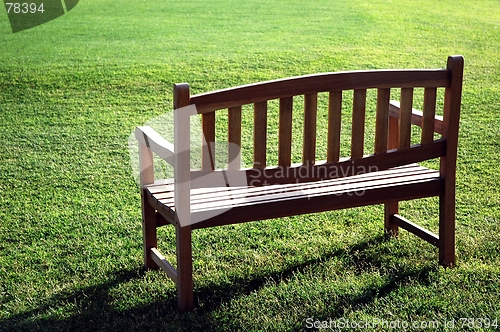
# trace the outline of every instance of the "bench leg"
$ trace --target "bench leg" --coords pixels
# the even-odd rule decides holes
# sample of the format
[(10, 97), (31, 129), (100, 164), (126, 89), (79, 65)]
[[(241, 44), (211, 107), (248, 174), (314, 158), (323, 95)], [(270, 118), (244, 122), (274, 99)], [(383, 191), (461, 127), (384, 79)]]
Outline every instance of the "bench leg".
[(154, 262), (151, 256), (151, 248), (157, 247), (156, 215), (155, 209), (148, 204), (145, 197), (146, 197), (144, 192), (141, 198), (142, 204), (142, 221), (143, 237), (144, 259), (144, 265), (146, 269), (158, 269), (158, 265)]
[(398, 213), (398, 203), (399, 202), (395, 201), (393, 202), (389, 202), (384, 204), (384, 219), (385, 232), (386, 236), (391, 237), (397, 237), (398, 235), (398, 227), (393, 221), (393, 216)]
[(440, 264), (446, 267), (453, 267), (455, 264), (455, 199), (454, 195), (444, 195), (439, 197), (439, 207), (440, 211), (439, 222), (439, 258)]
[(177, 284), (178, 306), (181, 311), (190, 311), (194, 309), (193, 292), (192, 263), (191, 231), (191, 226), (182, 227), (177, 224), (176, 229), (177, 266)]

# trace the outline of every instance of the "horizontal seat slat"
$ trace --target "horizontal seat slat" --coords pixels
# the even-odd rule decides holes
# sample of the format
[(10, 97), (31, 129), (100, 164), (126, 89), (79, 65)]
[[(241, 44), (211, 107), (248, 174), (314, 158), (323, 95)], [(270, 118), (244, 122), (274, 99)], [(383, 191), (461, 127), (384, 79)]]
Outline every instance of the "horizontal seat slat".
[[(191, 212), (194, 220), (203, 220), (203, 214), (221, 211), (224, 215), (237, 213), (226, 211), (234, 209), (238, 210), (253, 207), (255, 211), (260, 210), (269, 210), (269, 218), (265, 213), (259, 212), (265, 219), (274, 217), (272, 206), (284, 204), (291, 206), (306, 199), (307, 204), (315, 205), (318, 200), (323, 201), (325, 197), (330, 197), (330, 209), (334, 209), (337, 201), (345, 201), (341, 196), (348, 196), (353, 197), (362, 192), (362, 197), (368, 192), (383, 192), (388, 188), (397, 191), (413, 187), (427, 186), (431, 183), (432, 190), (427, 192), (417, 189), (417, 195), (422, 196), (439, 191), (441, 181), (438, 171), (432, 170), (413, 164), (382, 171), (367, 173), (351, 176), (314, 182), (279, 184), (255, 187), (250, 186), (233, 188), (229, 187), (201, 188), (191, 190)], [(159, 209), (168, 211), (171, 215), (175, 213), (173, 191), (171, 184), (151, 185), (147, 187), (152, 200)], [(255, 212), (247, 211), (245, 217), (246, 219)], [(227, 223), (238, 222), (238, 219), (228, 219)], [(305, 212), (310, 209), (306, 205)], [(378, 198), (383, 200), (383, 195)]]
[(203, 200), (203, 202), (191, 201), (192, 213), (206, 209), (236, 207), (241, 204), (263, 204), (266, 202), (273, 202), (289, 198), (304, 197), (312, 198), (318, 195), (338, 195), (349, 192), (359, 192), (372, 189), (381, 186), (388, 186), (402, 184), (417, 181), (427, 180), (437, 178), (426, 174), (422, 176), (411, 176), (389, 179), (369, 181), (363, 181), (352, 183), (348, 183), (330, 186), (324, 186), (322, 182), (315, 182), (306, 187), (284, 188), (278, 185), (266, 187), (259, 187), (258, 189), (263, 188), (276, 187), (265, 191), (253, 191), (246, 196), (242, 195), (234, 198), (229, 190), (223, 199), (216, 200), (212, 199)]
[[(283, 195), (295, 195), (297, 192), (306, 194), (310, 194), (311, 188), (322, 190), (326, 193), (334, 194), (337, 191), (343, 191), (348, 190), (355, 191), (365, 187), (368, 182), (371, 185), (384, 182), (393, 183), (396, 181), (408, 181), (410, 179), (407, 174), (402, 173), (396, 174), (388, 179), (388, 175), (383, 175), (378, 177), (369, 179), (356, 177), (349, 182), (345, 177), (338, 182), (325, 181), (293, 185), (274, 185), (262, 187), (249, 187), (244, 189), (238, 188), (224, 188), (218, 191), (210, 193), (196, 194), (192, 193), (191, 202), (193, 209), (198, 209), (200, 204), (220, 204), (231, 200), (231, 204), (238, 204), (237, 199), (246, 199), (246, 202), (253, 197), (266, 196), (270, 200), (277, 199), (273, 196), (277, 192)], [(410, 180), (415, 180), (422, 178), (432, 178), (436, 177), (436, 172), (427, 170), (415, 171)], [(153, 195), (162, 205), (173, 206), (173, 195), (168, 193)]]
[[(350, 185), (354, 188), (370, 181), (389, 179), (396, 179), (399, 177), (404, 177), (409, 175), (403, 171), (398, 172), (387, 173), (376, 176), (372, 173), (364, 174), (365, 176), (357, 176), (338, 179), (321, 181), (309, 183), (290, 184), (265, 186), (233, 189), (224, 188), (224, 191), (212, 192), (196, 194), (192, 193), (191, 203), (194, 204), (206, 201), (217, 201), (223, 199), (220, 195), (224, 193), (228, 193), (232, 199), (250, 195), (264, 195), (271, 194), (277, 190), (290, 192), (295, 191), (306, 190), (311, 187), (318, 188), (330, 188), (334, 186), (342, 186)], [(432, 172), (432, 176), (436, 176), (435, 171), (423, 170), (412, 170), (413, 174), (411, 175), (416, 177), (428, 174)], [(156, 195), (157, 199), (161, 199), (161, 198)]]
[[(204, 220), (205, 211), (193, 214), (193, 219), (201, 221), (192, 225), (192, 229), (218, 226), (257, 220), (261, 220), (289, 216), (362, 206), (385, 203), (385, 201), (398, 200), (404, 200), (435, 196), (442, 194), (442, 179), (436, 178), (431, 180), (415, 182), (401, 183), (391, 186), (380, 187), (372, 190), (368, 190), (361, 196), (344, 194), (336, 196), (328, 195), (322, 195), (312, 198), (308, 196), (296, 197), (281, 200), (269, 201), (265, 204), (260, 205), (250, 204), (242, 204), (235, 208), (220, 210), (223, 214)], [(212, 209), (209, 214), (214, 214)]]
[[(344, 181), (359, 181), (371, 177), (380, 177), (386, 174), (390, 174), (393, 176), (399, 173), (406, 174), (411, 167), (411, 172), (417, 172), (425, 170), (428, 171), (432, 171), (426, 168), (418, 166), (418, 164), (412, 164), (397, 167), (389, 170), (359, 174), (355, 176), (350, 176), (327, 180), (324, 180), (325, 184), (329, 181), (334, 181), (337, 183)], [(174, 191), (174, 185), (169, 183), (174, 179), (167, 179), (169, 184), (153, 184), (147, 186), (148, 192), (156, 197), (161, 197), (160, 195), (165, 194), (165, 198), (170, 197), (170, 193)], [(218, 187), (197, 188), (191, 189), (191, 195), (193, 196), (205, 194), (212, 194), (221, 191), (227, 191), (228, 187), (216, 186)], [(248, 191), (248, 186), (239, 186), (241, 187), (232, 186), (230, 191), (234, 192), (238, 190)], [(281, 186), (296, 186), (305, 185), (302, 183), (289, 183), (285, 184), (281, 184)], [(266, 190), (267, 186), (260, 186), (258, 187), (252, 187), (256, 190)]]

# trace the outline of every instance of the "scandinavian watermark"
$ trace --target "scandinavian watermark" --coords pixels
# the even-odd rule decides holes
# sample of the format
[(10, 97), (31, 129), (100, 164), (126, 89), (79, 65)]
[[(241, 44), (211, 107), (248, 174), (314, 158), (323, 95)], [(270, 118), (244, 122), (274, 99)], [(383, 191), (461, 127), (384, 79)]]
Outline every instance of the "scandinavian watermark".
[[(174, 177), (173, 162), (175, 158), (185, 161), (189, 160), (190, 175), (184, 179), (175, 179), (177, 185), (189, 182), (189, 188), (195, 188), (199, 191), (204, 189), (208, 193), (215, 188), (227, 188), (223, 193), (226, 198), (220, 206), (203, 209), (195, 213), (191, 213), (187, 220), (179, 220), (182, 226), (195, 224), (223, 213), (238, 205), (251, 201), (252, 197), (246, 195), (246, 191), (238, 189), (249, 187), (261, 187), (276, 184), (283, 184), (266, 191), (271, 198), (278, 200), (288, 197), (310, 200), (317, 196), (324, 196), (327, 189), (330, 196), (361, 196), (365, 194), (365, 188), (361, 183), (358, 187), (348, 178), (378, 171), (378, 167), (360, 165), (351, 160), (347, 160), (337, 163), (308, 163), (286, 166), (260, 167), (260, 163), (255, 163), (249, 168), (241, 168), (241, 147), (231, 142), (213, 142), (207, 143), (203, 136), (202, 126), (200, 117), (192, 116), (189, 120), (189, 148), (184, 151), (175, 150), (173, 112), (169, 112), (147, 122), (138, 132), (131, 133), (128, 141), (130, 156), (130, 161), (136, 182), (140, 185), (141, 172), (139, 160), (138, 139), (144, 144), (153, 146), (159, 144), (153, 142), (146, 133), (152, 134), (166, 146), (172, 146), (174, 150), (165, 154), (164, 160), (153, 153), (153, 167), (155, 180), (170, 179)], [(202, 170), (202, 149), (206, 149), (210, 156), (211, 170)], [(196, 105), (189, 105), (184, 111), (190, 114), (197, 114)], [(321, 180), (336, 181), (333, 191), (331, 184)], [(256, 195), (261, 195), (257, 189)], [(209, 199), (206, 204), (211, 205)], [(205, 141), (205, 145), (200, 144)]]

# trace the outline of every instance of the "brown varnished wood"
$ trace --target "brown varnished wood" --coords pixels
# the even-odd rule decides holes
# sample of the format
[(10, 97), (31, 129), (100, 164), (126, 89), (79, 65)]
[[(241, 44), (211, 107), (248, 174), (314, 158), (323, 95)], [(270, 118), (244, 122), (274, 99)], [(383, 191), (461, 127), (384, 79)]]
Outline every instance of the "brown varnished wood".
[[(345, 192), (361, 190), (367, 188), (371, 189), (382, 186), (393, 185), (411, 181), (418, 181), (431, 178), (433, 179), (438, 177), (438, 171), (426, 169), (415, 164), (414, 165), (390, 169), (385, 171), (357, 174), (352, 176), (333, 179), (302, 183), (293, 183), (268, 186), (254, 187), (250, 186), (233, 188), (223, 187), (212, 188), (214, 190), (201, 190), (192, 192), (191, 200), (192, 210), (193, 213), (245, 204), (256, 204), (260, 202), (272, 201), (292, 198), (307, 195), (312, 198), (315, 196), (328, 194), (333, 195)], [(172, 201), (169, 199), (162, 199), (162, 194), (157, 194), (153, 196), (160, 204), (169, 205)]]
[(266, 201), (265, 205), (258, 208), (251, 204), (247, 205), (238, 205), (220, 215), (200, 222), (193, 225), (193, 229), (218, 226), (236, 223), (298, 215), (307, 213), (320, 212), (382, 203), (386, 201), (399, 199), (403, 200), (435, 196), (442, 194), (442, 180), (436, 177), (435, 179), (399, 185), (400, 186), (381, 186), (371, 190), (366, 190), (363, 195), (349, 194), (348, 193), (337, 195), (324, 195), (313, 198), (307, 196), (301, 197), (297, 197), (292, 200), (284, 200)]
[[(389, 108), (389, 114), (390, 118), (399, 119), (401, 111), (400, 110), (400, 103), (397, 101), (390, 101)], [(420, 127), (424, 126), (423, 125), (423, 112), (413, 108), (412, 113), (411, 123)], [(441, 134), (443, 125), (443, 117), (436, 115), (434, 118), (434, 132)], [(399, 138), (397, 142), (399, 143)]]
[(448, 58), (447, 68), (451, 73), (451, 81), (449, 86), (445, 90), (445, 94), (443, 120), (443, 137), (447, 142), (446, 155), (440, 160), (440, 174), (444, 181), (444, 194), (440, 196), (440, 211), (439, 232), (440, 244), (439, 251), (440, 263), (445, 266), (455, 266), (455, 192), (458, 137), (463, 75), (464, 60), (462, 56), (453, 56)]
[(398, 201), (389, 201), (391, 202), (386, 202), (384, 205), (384, 231), (386, 236), (389, 237), (397, 237), (399, 233), (398, 225), (397, 224), (394, 219), (394, 217), (398, 212), (399, 208), (399, 204)]
[[(326, 179), (330, 178), (328, 174), (335, 174), (337, 177), (348, 176), (352, 174), (343, 175), (342, 171), (346, 172), (353, 169), (368, 172), (376, 170), (384, 170), (389, 168), (436, 158), (444, 155), (445, 151), (446, 141), (439, 140), (423, 145), (416, 145), (410, 149), (398, 150), (394, 150), (353, 160), (347, 160), (336, 163), (311, 166), (305, 166), (291, 167), (285, 170), (278, 168), (269, 168), (262, 170), (256, 170), (250, 169), (245, 171), (248, 183), (258, 186), (263, 184), (305, 182)], [(306, 177), (301, 175), (307, 174)]]
[[(445, 266), (455, 266), (455, 188), (459, 119), (463, 74), (463, 57), (451, 56), (445, 70), (410, 70), (368, 71), (318, 74), (260, 83), (203, 94), (191, 97), (187, 83), (174, 86), (174, 150), (154, 133), (142, 135), (149, 130), (139, 132), (141, 167), (141, 187), (145, 264), (149, 268), (161, 267), (177, 283), (178, 305), (183, 312), (194, 309), (191, 233), (193, 229), (209, 227), (375, 204), (385, 204), (385, 231), (391, 235), (397, 235), (399, 226), (439, 247), (439, 262)], [(179, 108), (195, 104), (199, 114), (202, 114), (204, 136), (207, 142), (215, 142), (215, 113), (211, 111), (221, 108), (229, 108), (228, 141), (241, 146), (241, 105), (254, 103), (254, 169), (239, 169), (239, 162), (229, 163), (228, 169), (212, 171), (215, 165), (208, 154), (202, 170), (190, 171), (190, 155), (181, 151), (189, 151), (189, 116), (196, 115), (193, 107), (185, 112)], [(400, 216), (398, 210), (398, 201), (439, 196), (439, 237)], [(305, 95), (303, 165), (291, 165), (292, 100), (294, 95)], [(267, 123), (267, 101), (271, 99), (280, 99), (280, 119), (278, 157), (278, 167), (266, 167)], [(324, 163), (316, 161), (315, 151), (316, 141), (317, 92), (329, 92), (327, 159)], [(340, 160), (340, 128), (342, 101), (342, 90), (354, 90), (351, 148), (351, 159)], [(374, 155), (363, 156), (367, 88), (378, 88)], [(156, 250), (156, 227), (172, 223), (176, 230), (177, 270)], [(168, 159), (173, 159), (175, 179), (155, 180), (152, 171), (152, 151), (147, 147), (153, 147)], [(423, 113), (412, 109), (414, 87), (425, 87)], [(436, 92), (437, 87), (445, 87), (444, 117), (435, 116)], [(441, 157), (439, 171), (430, 170), (413, 163)], [(422, 127), (421, 144), (411, 145), (411, 123)], [(401, 103), (389, 102), (391, 88), (401, 88)], [(228, 182), (220, 183), (219, 177), (240, 181), (228, 187)], [(442, 133), (443, 139), (433, 140), (434, 132)], [(229, 150), (229, 159), (239, 158), (234, 151)]]
[[(325, 186), (317, 188), (307, 188), (300, 190), (291, 190), (289, 191), (278, 186), (272, 186), (272, 190), (280, 189), (280, 192), (269, 191), (262, 193), (253, 193), (249, 196), (241, 198), (235, 198), (231, 195), (230, 199), (227, 199), (218, 201), (212, 200), (205, 202), (197, 202), (193, 203), (193, 219), (201, 221), (202, 218), (197, 218), (197, 216), (216, 211), (223, 213), (230, 209), (235, 209), (245, 206), (251, 206), (258, 207), (260, 204), (264, 209), (269, 204), (280, 202), (291, 204), (295, 204), (295, 200), (299, 200), (307, 197), (312, 205), (316, 204), (315, 200), (320, 199), (325, 196), (331, 196), (332, 205), (337, 200), (337, 196), (345, 195), (352, 196), (356, 195), (360, 196), (370, 191), (378, 190), (382, 188), (391, 187), (396, 190), (411, 184), (422, 183), (428, 181), (436, 181), (440, 178), (436, 177), (432, 179), (424, 176), (422, 178), (413, 180), (402, 177), (399, 179), (384, 179), (377, 181), (366, 181), (359, 183), (330, 186)], [(330, 189), (338, 189), (333, 191)]]
[(241, 145), (241, 124), (242, 110), (241, 105), (237, 107), (233, 107), (228, 110), (228, 142), (230, 143), (228, 147), (228, 168), (235, 170), (240, 169), (241, 165), (241, 155), (240, 151)]
[(157, 265), (177, 284), (178, 280), (177, 272), (176, 270), (165, 258), (156, 248), (151, 248), (151, 250), (150, 254)]
[[(391, 116), (391, 112), (389, 117), (388, 138), (388, 146), (387, 146), (389, 150), (396, 149), (398, 148), (399, 142), (399, 122), (397, 117)], [(398, 110), (398, 117), (399, 115), (399, 108)]]
[[(396, 200), (392, 201), (386, 202), (384, 204), (384, 232), (387, 237), (397, 237), (399, 232), (398, 226), (394, 221), (394, 215), (399, 213), (399, 202)], [(398, 118), (392, 117), (390, 115), (390, 105), (388, 105), (388, 122), (387, 149), (392, 150), (398, 148), (399, 142), (399, 122)], [(385, 100), (386, 96), (382, 94), (383, 105), (385, 105)], [(398, 109), (398, 117), (399, 115), (399, 107)]]
[[(167, 141), (156, 132), (155, 130), (148, 126), (142, 126), (136, 128), (135, 132), (135, 136), (139, 143), (139, 149), (144, 146), (153, 152), (169, 163), (173, 165), (174, 145)], [(141, 151), (140, 154), (142, 156)], [(142, 157), (144, 161), (144, 157)]]
[[(258, 186), (277, 183), (290, 183), (315, 181), (332, 178), (337, 178), (352, 175), (352, 169), (359, 171), (362, 170), (366, 173), (419, 162), (439, 157), (445, 154), (446, 141), (442, 140), (437, 140), (423, 145), (417, 144), (408, 149), (398, 150), (390, 150), (384, 153), (368, 156), (354, 160), (349, 159), (340, 161), (335, 163), (317, 163), (312, 166), (301, 165), (288, 167), (269, 167), (265, 169), (243, 169), (230, 176), (233, 178), (246, 177), (246, 183), (253, 186)], [(205, 172), (195, 171), (191, 171), (191, 179), (199, 178), (207, 174)], [(197, 186), (193, 183), (193, 188)]]
[(175, 225), (175, 218), (176, 217), (167, 219), (163, 214), (158, 211), (156, 213), (156, 228), (161, 227), (163, 226), (172, 224)]
[(436, 100), (437, 88), (424, 88), (424, 94), (423, 115), (422, 126), (421, 143), (427, 143), (432, 141), (434, 136), (435, 110), (436, 112)]
[(411, 128), (413, 96), (413, 88), (401, 88), (401, 111), (399, 121), (399, 128), (400, 132), (399, 137), (399, 148), (404, 149), (409, 147), (411, 143)]
[(278, 165), (283, 167), (291, 165), (291, 157), (292, 135), (292, 123), (293, 101), (293, 97), (280, 98), (280, 102), (279, 135), (278, 158)]
[(303, 164), (308, 165), (314, 165), (315, 161), (316, 143), (316, 133), (317, 111), (317, 94), (306, 94), (304, 97), (304, 126), (303, 149), (303, 156), (302, 160)]
[(390, 89), (378, 89), (377, 99), (376, 116), (375, 144), (375, 154), (382, 153), (387, 151), (388, 141), (389, 115), (389, 111)]
[(140, 183), (141, 188), (154, 182), (153, 156), (152, 150), (144, 144), (140, 143), (138, 145), (139, 159)]
[(215, 123), (216, 115), (214, 111), (209, 113), (204, 113), (202, 116), (202, 130), (203, 134), (202, 143), (202, 169), (207, 170), (213, 170), (215, 167)]
[[(375, 181), (398, 181), (405, 177), (411, 176), (412, 180), (422, 177), (437, 176), (437, 171), (418, 166), (418, 164), (411, 164), (385, 170), (381, 171), (362, 173), (352, 172), (352, 175), (311, 182), (293, 182), (281, 184), (277, 186), (263, 186), (255, 187), (250, 185), (246, 185), (234, 187), (228, 187), (223, 184), (213, 187), (196, 188), (191, 190), (191, 204), (194, 206), (193, 211), (200, 208), (199, 204), (204, 202), (215, 205), (222, 201), (228, 201), (228, 204), (237, 204), (236, 199), (254, 196), (260, 196), (275, 193), (286, 195), (285, 192), (301, 191), (315, 188), (325, 192), (332, 192), (342, 186), (346, 185), (353, 190), (369, 182), (372, 187)], [(170, 186), (163, 186), (162, 190), (152, 187), (148, 187), (148, 194), (150, 198), (150, 204), (156, 208), (161, 213), (161, 205), (165, 206), (174, 211), (174, 204), (173, 193), (174, 189)], [(166, 219), (170, 218), (167, 214)]]
[[(430, 170), (414, 165), (379, 172), (363, 174), (351, 177), (319, 182), (317, 183), (293, 184), (281, 186), (276, 186), (236, 188), (219, 188), (218, 192), (204, 191), (192, 195), (193, 214), (200, 213), (207, 209), (218, 209), (227, 206), (237, 209), (243, 206), (257, 206), (261, 204), (274, 204), (281, 200), (290, 205), (296, 205), (291, 201), (300, 200), (307, 196), (308, 204), (314, 206), (316, 198), (322, 200), (321, 196), (330, 196), (330, 202), (333, 206), (341, 208), (338, 201), (341, 195), (363, 197), (370, 191), (379, 191), (386, 187), (392, 187), (394, 191), (412, 188), (411, 195), (431, 195), (441, 190), (441, 186), (437, 171)], [(425, 189), (419, 189), (414, 185), (429, 181), (435, 183), (435, 188), (424, 185)], [(255, 207), (253, 212), (246, 211), (246, 218), (260, 218), (254, 214), (259, 213)], [(240, 222), (243, 220), (231, 218), (224, 223)], [(377, 199), (383, 199), (386, 197), (380, 194)], [(200, 228), (200, 225), (194, 224), (192, 228)], [(305, 207), (307, 212), (310, 207)], [(273, 212), (267, 210), (268, 214)], [(403, 194), (401, 199), (405, 198)]]
[(145, 189), (141, 189), (142, 222), (143, 240), (144, 265), (146, 269), (157, 269), (158, 265), (154, 261), (150, 253), (151, 248), (157, 247), (157, 240), (156, 221), (155, 210), (148, 202), (148, 195)]
[(351, 158), (354, 159), (362, 158), (364, 153), (364, 137), (365, 123), (366, 101), (366, 89), (359, 90), (354, 90), (353, 97), (353, 111), (352, 120), (351, 143)]
[(267, 138), (267, 102), (265, 101), (263, 102), (259, 102), (254, 104), (254, 160), (253, 167), (259, 169), (266, 168), (266, 160)]
[(178, 306), (181, 311), (190, 311), (194, 308), (193, 287), (192, 253), (191, 240), (191, 226), (182, 227), (178, 224), (176, 227), (176, 243), (177, 265), (177, 286)]
[(190, 99), (191, 101), (190, 92), (190, 88), (188, 83), (180, 83), (174, 85), (174, 89), (173, 93), (174, 101), (173, 99), (174, 105), (174, 109), (177, 109), (190, 105)]
[(328, 120), (328, 128), (327, 163), (335, 162), (339, 161), (340, 157), (340, 145), (341, 123), (342, 99), (342, 91), (333, 91), (329, 93)]
[(191, 232), (190, 193), (190, 114), (184, 112), (180, 112), (179, 108), (189, 105), (190, 97), (189, 86), (186, 84), (174, 86), (174, 150), (175, 154), (174, 161), (174, 197), (176, 217), (177, 220), (176, 227), (177, 281), (178, 306), (181, 311), (189, 311), (193, 309), (194, 305), (193, 292), (192, 269)]
[(189, 105), (190, 93), (188, 84), (174, 85), (174, 105), (179, 107), (174, 109), (174, 154), (174, 187), (175, 197), (176, 217), (181, 225), (190, 225), (190, 206), (189, 204), (190, 190), (190, 115), (183, 107)]
[(225, 108), (291, 96), (338, 90), (347, 90), (375, 88), (412, 87), (447, 87), (450, 71), (436, 68), (436, 70), (387, 70), (359, 71), (315, 74), (257, 83), (196, 95), (191, 97), (191, 103), (196, 104), (198, 112), (203, 113)]
[(394, 223), (400, 227), (416, 235), (426, 241), (435, 246), (439, 246), (439, 237), (431, 232), (413, 223), (399, 215), (395, 214), (393, 217)]

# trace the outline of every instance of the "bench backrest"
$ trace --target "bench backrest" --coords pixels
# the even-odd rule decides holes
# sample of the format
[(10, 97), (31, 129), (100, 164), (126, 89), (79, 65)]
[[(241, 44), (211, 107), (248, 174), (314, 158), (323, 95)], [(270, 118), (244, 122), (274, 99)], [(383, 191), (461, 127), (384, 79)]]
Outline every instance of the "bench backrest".
[[(194, 104), (202, 119), (202, 127), (204, 139), (202, 153), (202, 171), (214, 170), (214, 146), (206, 143), (215, 142), (216, 134), (216, 110), (228, 109), (228, 142), (241, 147), (242, 105), (254, 104), (253, 167), (244, 171), (256, 186), (264, 180), (268, 183), (306, 181), (329, 177), (329, 170), (347, 165), (354, 167), (372, 167), (380, 170), (442, 156), (441, 167), (442, 176), (454, 177), (456, 159), (463, 70), (463, 57), (451, 55), (448, 59), (447, 69), (419, 70), (380, 70), (327, 73), (283, 79), (253, 84), (191, 96), (188, 83), (176, 84), (174, 88), (174, 109)], [(309, 170), (307, 179), (298, 179), (295, 173), (287, 177), (278, 168), (269, 168), (267, 155), (268, 101), (279, 100), (278, 166), (292, 169), (292, 113), (294, 97), (303, 95), (304, 100), (303, 115), (302, 165), (298, 166)], [(342, 97), (346, 90), (353, 90), (350, 156), (347, 161), (340, 158), (340, 137), (343, 102)], [(328, 93), (327, 152), (325, 158), (316, 156), (318, 93)], [(367, 89), (377, 89), (375, 130), (373, 154), (364, 155), (366, 104)], [(423, 113), (412, 112), (414, 88), (424, 88)], [(240, 170), (241, 161), (239, 151), (230, 148), (228, 152), (228, 170)], [(442, 121), (435, 118), (437, 88), (444, 88), (444, 105)], [(411, 145), (411, 123), (422, 126), (420, 143)], [(400, 104), (390, 102), (391, 88), (400, 90)], [(434, 140), (434, 132), (440, 133), (442, 137)], [(317, 159), (326, 159), (325, 163), (318, 163)]]

